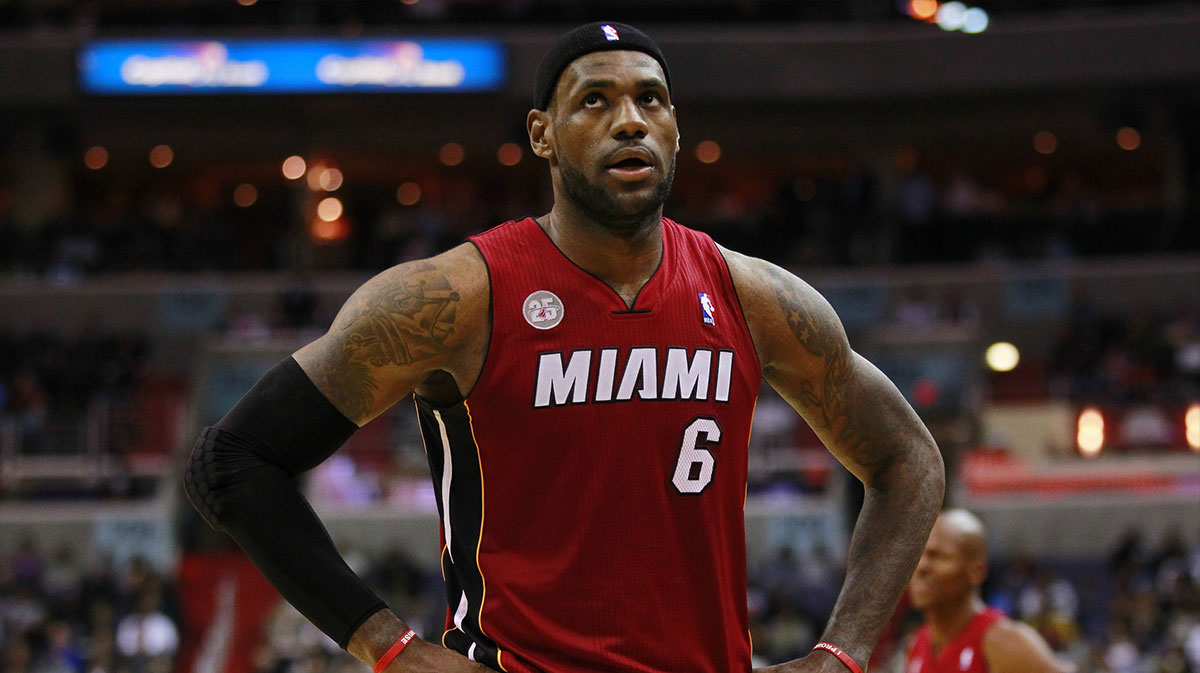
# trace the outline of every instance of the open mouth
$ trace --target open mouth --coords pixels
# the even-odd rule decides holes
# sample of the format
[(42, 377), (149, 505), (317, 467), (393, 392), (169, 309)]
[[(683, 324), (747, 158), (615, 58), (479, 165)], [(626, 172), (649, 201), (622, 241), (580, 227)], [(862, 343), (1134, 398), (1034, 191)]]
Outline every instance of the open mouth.
[(609, 166), (610, 169), (636, 169), (650, 167), (649, 163), (643, 159), (634, 157), (624, 159)]
[(608, 173), (620, 180), (636, 182), (645, 180), (654, 172), (653, 164), (645, 158), (637, 156), (628, 156), (607, 166)]

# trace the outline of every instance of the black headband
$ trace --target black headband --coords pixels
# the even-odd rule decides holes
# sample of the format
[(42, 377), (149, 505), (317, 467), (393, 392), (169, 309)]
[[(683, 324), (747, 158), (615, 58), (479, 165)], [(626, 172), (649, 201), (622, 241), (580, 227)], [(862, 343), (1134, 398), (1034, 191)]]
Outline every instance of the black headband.
[(639, 51), (650, 55), (660, 64), (666, 78), (666, 84), (670, 89), (670, 73), (663, 54), (657, 44), (643, 32), (626, 24), (611, 22), (598, 22), (578, 27), (560, 37), (546, 55), (538, 68), (534, 93), (534, 107), (542, 111), (548, 107), (561, 73), (574, 60), (584, 55), (598, 51), (621, 50)]

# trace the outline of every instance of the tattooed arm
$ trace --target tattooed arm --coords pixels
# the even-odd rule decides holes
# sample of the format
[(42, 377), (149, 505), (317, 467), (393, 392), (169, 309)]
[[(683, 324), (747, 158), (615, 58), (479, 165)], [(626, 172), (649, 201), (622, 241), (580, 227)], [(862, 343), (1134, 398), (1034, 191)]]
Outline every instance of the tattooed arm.
[[(485, 263), (472, 245), (465, 244), (437, 257), (393, 267), (367, 282), (350, 297), (325, 335), (296, 352), (293, 356), (316, 386), (345, 416), (361, 426), (414, 391), (438, 404), (453, 405), (472, 387), (481, 370), (489, 336), (488, 312), (490, 293)], [(387, 608), (375, 613), (356, 630), (346, 650), (368, 665), (373, 665), (409, 627)], [(489, 670), (451, 650), (415, 638), (388, 669), (401, 668), (406, 671), (480, 672)]]
[[(940, 453), (922, 422), (895, 387), (878, 369), (851, 349), (835, 311), (812, 287), (775, 265), (722, 249), (743, 306), (767, 381), (802, 415), (828, 448), (865, 486), (866, 495), (848, 550), (846, 578), (822, 639), (844, 649), (864, 670), (877, 639), (912, 574), (944, 496), (944, 474)], [(842, 664), (826, 652), (818, 652), (798, 661), (775, 667), (770, 671), (844, 671)]]
[(486, 267), (473, 245), (465, 244), (435, 258), (400, 265), (377, 275), (356, 291), (342, 308), (328, 332), (293, 355), (315, 385), (345, 416), (361, 426), (415, 390), (438, 403), (453, 404), (472, 387), (481, 367), (488, 338), (488, 312), (489, 292)]
[[(481, 368), (489, 334), (487, 269), (474, 247), (467, 244), (430, 260), (401, 265), (377, 275), (352, 295), (327, 333), (268, 371), (217, 423), (203, 431), (189, 456), (184, 482), (190, 500), (213, 527), (230, 535), (283, 596), (313, 623), (366, 664), (373, 665), (408, 628), (348, 566), (300, 490), (297, 477), (335, 453), (353, 431), (416, 389), (436, 404), (454, 405), (475, 382)], [(455, 652), (414, 639), (388, 669), (409, 671), (478, 672), (488, 670)]]

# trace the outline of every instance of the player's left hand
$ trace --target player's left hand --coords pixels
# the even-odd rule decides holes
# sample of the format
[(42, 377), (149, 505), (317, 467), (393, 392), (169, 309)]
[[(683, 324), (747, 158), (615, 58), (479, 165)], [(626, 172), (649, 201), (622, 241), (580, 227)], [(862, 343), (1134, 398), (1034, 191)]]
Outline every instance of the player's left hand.
[(848, 669), (836, 658), (823, 652), (813, 652), (799, 659), (765, 668), (754, 669), (753, 673), (848, 673)]

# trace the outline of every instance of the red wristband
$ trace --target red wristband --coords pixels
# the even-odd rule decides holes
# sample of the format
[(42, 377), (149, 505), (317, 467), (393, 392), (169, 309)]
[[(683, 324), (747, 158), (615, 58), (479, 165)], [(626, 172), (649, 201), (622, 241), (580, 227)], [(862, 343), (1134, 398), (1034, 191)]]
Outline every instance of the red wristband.
[(827, 642), (820, 642), (814, 646), (813, 651), (820, 650), (824, 650), (829, 652), (838, 658), (848, 669), (854, 673), (863, 673), (861, 669), (853, 659), (840, 648)]
[(373, 673), (381, 673), (407, 646), (416, 636), (415, 630), (410, 629), (405, 633), (378, 659), (373, 668)]

